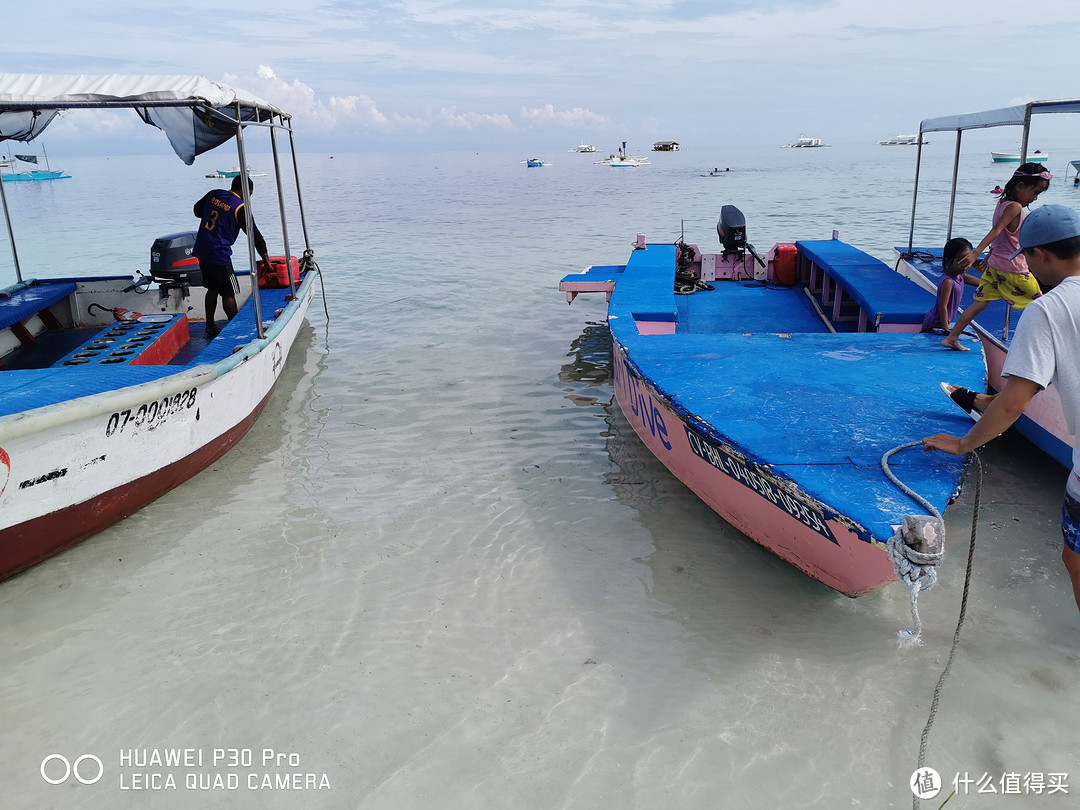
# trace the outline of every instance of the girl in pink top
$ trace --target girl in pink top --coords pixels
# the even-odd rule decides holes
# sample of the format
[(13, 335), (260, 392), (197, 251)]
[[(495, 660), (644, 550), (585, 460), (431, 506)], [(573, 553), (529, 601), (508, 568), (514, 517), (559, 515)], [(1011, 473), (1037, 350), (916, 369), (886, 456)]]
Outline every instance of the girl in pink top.
[(959, 343), (958, 337), (975, 316), (995, 300), (1005, 300), (1009, 306), (1019, 310), (1042, 294), (1038, 283), (1029, 271), (1025, 257), (1021, 253), (1013, 260), (1008, 259), (1018, 248), (1017, 233), (1025, 215), (1024, 209), (1037, 199), (1048, 187), (1052, 176), (1039, 163), (1025, 163), (1016, 170), (1001, 194), (993, 215), (993, 227), (969, 256), (962, 260), (963, 269), (967, 269), (988, 245), (990, 250), (985, 270), (971, 306), (966, 308), (941, 344), (947, 347), (965, 351), (969, 349)]

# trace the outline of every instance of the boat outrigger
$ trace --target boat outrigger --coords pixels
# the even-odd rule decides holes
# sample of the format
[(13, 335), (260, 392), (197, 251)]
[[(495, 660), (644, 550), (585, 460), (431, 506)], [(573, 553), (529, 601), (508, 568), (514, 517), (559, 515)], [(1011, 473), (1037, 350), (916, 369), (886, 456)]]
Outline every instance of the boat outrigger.
[[(969, 130), (1003, 127), (1022, 127), (1021, 147), (1015, 158), (1019, 162), (1037, 160), (1038, 156), (1027, 151), (1033, 116), (1049, 114), (1080, 113), (1080, 99), (1039, 100), (1013, 107), (923, 120), (920, 125), (920, 135), (931, 132), (955, 132), (954, 160), (946, 236), (931, 247), (914, 246), (922, 151), (918, 148), (909, 234), (906, 248), (896, 248), (898, 270), (929, 290), (934, 290), (942, 275), (941, 246), (952, 236), (963, 133)], [(1014, 424), (1019, 432), (1067, 468), (1072, 467), (1072, 449), (1074, 438), (1066, 427), (1061, 401), (1057, 391), (1051, 386), (1037, 393), (1025, 413)], [(1013, 333), (1023, 314), (1023, 310), (1015, 311), (1003, 304), (993, 304), (978, 314), (972, 323), (982, 345), (987, 367), (988, 394), (1001, 391), (1005, 385), (1001, 372)], [(972, 288), (966, 287), (962, 306), (970, 305), (972, 298)]]
[[(202, 470), (238, 443), (264, 409), (303, 322), (318, 275), (305, 225), (290, 115), (251, 94), (195, 76), (39, 76), (0, 73), (0, 140), (33, 141), (62, 111), (128, 109), (165, 132), (176, 154), (189, 166), (198, 155), (235, 139), (239, 166), (246, 167), (245, 132), (251, 128), (269, 131), (286, 257), (291, 252), (277, 135), (287, 134), (304, 247), (302, 259), (281, 260), (285, 270), (258, 274), (251, 239), (245, 252), (251, 275), (241, 278), (238, 314), (213, 338), (201, 328), (205, 317), (198, 265), (191, 255), (194, 233), (169, 234), (152, 243), (148, 274), (83, 277), (65, 266), (61, 255), (46, 277), (24, 278), (8, 213), (8, 198), (0, 185), (17, 283), (0, 292), (0, 580), (78, 543), (136, 511)], [(241, 183), (246, 211), (250, 211), (247, 183)]]

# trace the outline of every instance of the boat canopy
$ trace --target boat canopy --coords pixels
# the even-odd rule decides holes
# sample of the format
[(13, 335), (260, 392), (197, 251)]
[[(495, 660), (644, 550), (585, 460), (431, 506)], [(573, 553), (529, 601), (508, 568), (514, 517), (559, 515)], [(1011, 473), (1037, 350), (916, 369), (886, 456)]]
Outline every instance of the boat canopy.
[(213, 149), (235, 136), (238, 127), (251, 123), (272, 124), (275, 117), (283, 121), (291, 119), (286, 113), (251, 93), (224, 85), (200, 76), (166, 75), (66, 75), (0, 74), (0, 141), (13, 140), (28, 142), (39, 136), (61, 111), (76, 109), (134, 109), (145, 122), (164, 131), (177, 155), (190, 166), (196, 156)]
[[(951, 238), (954, 218), (962, 135), (964, 131), (1005, 126), (1022, 126), (1022, 132), (1019, 158), (1022, 163), (1027, 159), (1028, 141), (1032, 116), (1037, 114), (1080, 113), (1080, 98), (1067, 99), (1034, 101), (1025, 104), (980, 112), (926, 119), (920, 123), (920, 135), (929, 132), (956, 132), (956, 139), (946, 239)], [(913, 250), (916, 214), (923, 142), (919, 138), (908, 243), (908, 253)]]
[(1063, 113), (1080, 113), (1080, 99), (1066, 99), (1062, 100), (1034, 101), (1027, 104), (975, 113), (947, 116), (924, 120), (920, 126), (920, 132), (962, 131), (971, 129), (990, 128), (1001, 126), (1024, 126), (1030, 122), (1030, 116), (1034, 114)]

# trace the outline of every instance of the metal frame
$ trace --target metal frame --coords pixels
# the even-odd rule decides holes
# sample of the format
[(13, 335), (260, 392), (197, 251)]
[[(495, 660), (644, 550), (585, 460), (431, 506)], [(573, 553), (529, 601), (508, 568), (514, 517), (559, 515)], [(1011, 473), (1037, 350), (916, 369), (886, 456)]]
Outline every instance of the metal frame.
[[(244, 129), (248, 127), (264, 127), (269, 129), (286, 262), (290, 262), (291, 254), (285, 211), (285, 204), (276, 132), (280, 129), (288, 132), (301, 224), (306, 252), (311, 252), (300, 189), (299, 172), (290, 115), (268, 105), (238, 101), (225, 107), (213, 107), (204, 99), (191, 99), (160, 101), (133, 100), (0, 102), (0, 111), (33, 112), (52, 110), (60, 111), (74, 109), (131, 109), (137, 112), (154, 108), (190, 108), (205, 118), (213, 118), (234, 126), (242, 184), (247, 231), (248, 254), (258, 338), (263, 338), (265, 333), (260, 306), (257, 267), (252, 225), (248, 170), (244, 140)], [(0, 183), (0, 195), (18, 283), (23, 282), (6, 194)], [(296, 291), (290, 266), (288, 270), (290, 293), (295, 296)], [(244, 120), (245, 112), (249, 114), (254, 111), (253, 120)], [(140, 114), (144, 121), (150, 122), (145, 115)], [(40, 132), (25, 141), (33, 140)]]

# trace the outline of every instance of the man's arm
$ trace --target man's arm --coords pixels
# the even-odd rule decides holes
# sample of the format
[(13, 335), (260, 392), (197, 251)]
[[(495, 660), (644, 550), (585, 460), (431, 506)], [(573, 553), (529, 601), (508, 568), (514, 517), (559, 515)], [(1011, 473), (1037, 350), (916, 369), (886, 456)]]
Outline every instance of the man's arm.
[(1041, 387), (1035, 382), (1014, 375), (1007, 378), (1004, 390), (995, 397), (981, 418), (964, 437), (960, 438), (946, 434), (938, 434), (922, 439), (923, 448), (927, 451), (940, 450), (956, 455), (963, 455), (983, 445), (1007, 430), (1026, 409), (1031, 400)]

